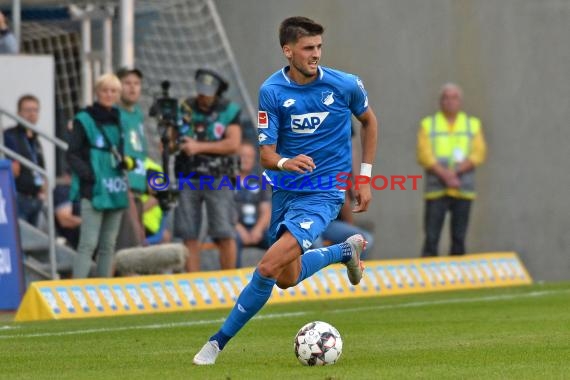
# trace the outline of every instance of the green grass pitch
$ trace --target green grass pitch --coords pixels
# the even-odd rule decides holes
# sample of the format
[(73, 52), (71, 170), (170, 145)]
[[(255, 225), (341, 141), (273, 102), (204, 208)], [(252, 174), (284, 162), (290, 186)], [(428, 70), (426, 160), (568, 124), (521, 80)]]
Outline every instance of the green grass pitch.
[[(220, 355), (216, 366), (198, 367), (191, 365), (193, 355), (219, 326), (228, 310), (94, 319), (43, 322), (15, 324), (8, 321), (6, 315), (0, 317), (0, 379), (296, 379), (481, 379), (557, 379), (570, 378), (570, 283), (557, 283), (508, 288), (448, 292), (417, 295), (296, 303), (268, 306), (242, 330)], [(302, 367), (293, 354), (293, 339), (299, 327), (312, 320), (323, 320), (337, 327), (344, 341), (343, 353), (337, 365), (323, 367)]]

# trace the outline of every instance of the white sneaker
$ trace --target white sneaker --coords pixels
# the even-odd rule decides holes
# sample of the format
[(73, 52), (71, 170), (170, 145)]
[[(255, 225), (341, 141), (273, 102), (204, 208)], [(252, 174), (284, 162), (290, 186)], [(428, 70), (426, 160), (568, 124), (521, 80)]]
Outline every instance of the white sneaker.
[(220, 351), (217, 341), (208, 341), (202, 348), (194, 357), (193, 362), (196, 365), (211, 365), (215, 364), (215, 362)]
[(358, 285), (362, 278), (364, 266), (360, 259), (361, 252), (365, 249), (367, 243), (362, 235), (356, 234), (349, 237), (346, 241), (351, 247), (352, 251), (352, 257), (348, 262), (344, 263), (347, 268), (347, 273), (349, 280), (352, 285)]

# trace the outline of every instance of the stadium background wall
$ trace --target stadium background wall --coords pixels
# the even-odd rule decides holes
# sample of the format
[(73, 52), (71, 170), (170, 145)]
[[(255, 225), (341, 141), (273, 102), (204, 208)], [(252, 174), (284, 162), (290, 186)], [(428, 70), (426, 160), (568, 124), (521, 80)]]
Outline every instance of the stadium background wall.
[[(277, 35), (278, 23), (286, 17), (299, 14), (310, 17), (326, 25), (322, 64), (359, 74), (368, 90), (371, 104), (378, 113), (381, 125), (381, 136), (374, 174), (417, 174), (421, 171), (415, 160), (416, 134), (419, 120), (436, 109), (439, 88), (444, 82), (453, 81), (464, 87), (466, 111), (481, 118), (488, 143), (488, 162), (477, 172), (477, 186), (480, 195), (474, 206), (467, 245), (471, 252), (510, 250), (517, 251), (536, 280), (567, 280), (570, 272), (570, 206), (566, 189), (570, 188), (567, 164), (570, 160), (570, 106), (570, 87), (567, 80), (570, 63), (570, 44), (566, 43), (570, 30), (570, 2), (555, 0), (452, 1), (448, 0), (362, 0), (350, 2), (338, 0), (292, 1), (215, 0), (251, 97), (256, 101), (258, 88), (265, 78), (285, 63), (280, 51)], [(381, 243), (372, 258), (406, 258), (420, 253), (423, 210), (421, 191), (377, 191), (371, 210), (357, 218), (375, 223), (375, 239)], [(441, 245), (442, 254), (448, 251), (447, 227)]]

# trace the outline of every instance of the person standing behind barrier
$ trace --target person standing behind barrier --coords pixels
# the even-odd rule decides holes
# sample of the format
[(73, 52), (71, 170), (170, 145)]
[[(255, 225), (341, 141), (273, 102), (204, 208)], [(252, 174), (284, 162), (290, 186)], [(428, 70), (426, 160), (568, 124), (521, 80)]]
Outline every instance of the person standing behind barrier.
[[(15, 178), (17, 195), (18, 216), (34, 226), (38, 226), (38, 220), (44, 204), (45, 190), (45, 181), (43, 176), (39, 173), (29, 168), (17, 161), (13, 161), (12, 166)], [(26, 158), (42, 168), (45, 168), (44, 158), (42, 148), (36, 133), (20, 124), (8, 129), (4, 133), (5, 146)], [(28, 94), (20, 97), (17, 104), (18, 112), (18, 116), (35, 126), (39, 119), (40, 103), (37, 97)]]
[(4, 14), (0, 11), (0, 54), (17, 54), (19, 51), (18, 43), (14, 35), (8, 27)]
[(250, 142), (243, 142), (240, 147), (240, 178), (241, 184), (236, 191), (235, 197), (238, 220), (236, 227), (237, 259), (237, 268), (242, 266), (242, 256), (243, 247), (255, 247), (263, 249), (268, 249), (270, 245), (269, 235), (268, 230), (271, 217), (271, 189), (265, 188), (260, 173), (254, 172), (256, 161), (256, 149)]
[(144, 245), (145, 237), (143, 222), (143, 203), (140, 197), (147, 192), (146, 170), (144, 164), (147, 157), (147, 145), (144, 128), (144, 115), (138, 102), (140, 98), (143, 75), (141, 71), (137, 69), (122, 68), (117, 72), (117, 76), (121, 80), (122, 90), (118, 107), (121, 114), (121, 120), (124, 138), (124, 145), (125, 155), (133, 159), (134, 169), (128, 172), (129, 194), (129, 206), (123, 214), (121, 222), (116, 246), (116, 250)]
[(69, 137), (68, 162), (73, 174), (71, 199), (80, 198), (82, 223), (80, 233), (78, 252), (73, 265), (73, 278), (84, 278), (89, 275), (93, 253), (98, 249), (96, 273), (97, 277), (110, 277), (116, 241), (123, 210), (128, 206), (127, 181), (124, 171), (127, 165), (123, 155), (123, 140), (119, 110), (114, 106), (118, 100), (122, 84), (114, 74), (104, 74), (96, 80), (95, 89), (97, 100), (93, 105), (82, 110), (75, 116)]
[[(220, 265), (222, 269), (236, 268), (236, 248), (233, 218), (234, 212), (234, 192), (228, 178), (235, 176), (238, 169), (236, 154), (241, 143), (240, 108), (237, 104), (224, 99), (222, 95), (228, 88), (227, 82), (216, 72), (200, 68), (195, 75), (198, 97), (185, 99), (181, 104), (182, 122), (179, 129), (181, 136), (180, 151), (175, 160), (175, 170), (177, 176), (192, 177), (185, 181), (193, 185), (193, 189), (186, 183), (179, 195), (178, 205), (174, 217), (175, 225), (174, 229), (175, 235), (182, 238), (189, 251), (189, 258), (187, 262), (187, 271), (192, 272), (200, 270), (200, 245), (199, 236), (202, 219), (202, 203), (206, 205), (208, 225), (208, 234), (217, 245), (220, 255)], [(204, 179), (212, 179), (211, 185), (201, 185), (200, 177)]]
[(476, 196), (475, 189), (475, 168), (484, 162), (486, 154), (486, 146), (480, 120), (461, 111), (463, 94), (459, 85), (448, 83), (442, 87), (440, 94), (440, 111), (423, 119), (418, 132), (417, 157), (418, 163), (426, 170), (425, 193), (425, 213), (424, 217), (425, 239), (421, 256), (437, 256), (441, 232), (447, 212), (451, 212), (451, 255), (463, 255), (466, 251), (465, 242), (471, 205)]

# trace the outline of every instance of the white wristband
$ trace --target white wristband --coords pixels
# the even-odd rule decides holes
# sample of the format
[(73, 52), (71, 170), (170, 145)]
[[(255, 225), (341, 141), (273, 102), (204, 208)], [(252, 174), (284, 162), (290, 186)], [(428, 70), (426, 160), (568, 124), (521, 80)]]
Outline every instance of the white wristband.
[(277, 166), (281, 171), (285, 170), (283, 166), (286, 161), (290, 159), (288, 158), (282, 158), (278, 161)]
[(360, 175), (365, 176), (370, 178), (372, 175), (371, 176), (372, 169), (372, 165), (367, 163), (361, 163), (360, 174)]

